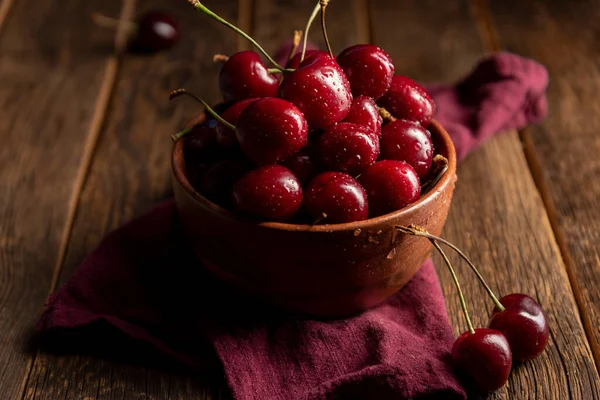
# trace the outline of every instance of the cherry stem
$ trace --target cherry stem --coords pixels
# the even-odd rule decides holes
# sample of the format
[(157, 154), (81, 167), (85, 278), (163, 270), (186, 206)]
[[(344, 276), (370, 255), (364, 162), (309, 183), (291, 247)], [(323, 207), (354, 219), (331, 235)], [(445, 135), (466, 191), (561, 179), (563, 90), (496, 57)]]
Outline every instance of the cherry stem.
[(318, 13), (321, 8), (320, 1), (319, 1), (313, 10), (313, 11), (307, 22), (307, 24), (304, 33), (303, 45), (302, 50), (301, 57), (300, 61), (302, 62), (304, 60), (306, 51), (308, 35), (310, 27), (312, 24)]
[(294, 56), (299, 46), (300, 42), (302, 39), (303, 31), (301, 30), (295, 30), (294, 33), (292, 43), (289, 54), (288, 55), (288, 61), (292, 59)]
[(198, 0), (187, 0), (196, 9), (202, 12), (226, 26), (233, 30), (237, 33), (242, 36), (246, 39), (260, 51), (278, 70), (283, 71), (286, 69), (280, 65), (251, 37), (236, 26), (227, 21), (213, 12), (205, 6)]
[(383, 119), (391, 122), (395, 122), (397, 120), (389, 111), (382, 107), (378, 107), (379, 114), (380, 114)]
[(325, 16), (326, 12), (326, 8), (329, 2), (329, 0), (320, 0), (321, 12), (321, 25), (324, 38), (329, 53), (331, 57), (334, 57), (329, 40), (327, 33), (326, 26), (326, 20)]
[(478, 270), (468, 257), (455, 245), (442, 238), (431, 234), (420, 227), (412, 225), (407, 227), (403, 226), (396, 226), (396, 228), (403, 233), (410, 234), (410, 235), (424, 237), (429, 239), (438, 241), (448, 246), (460, 255), (459, 256), (465, 260), (477, 277), (480, 282), (484, 287), (498, 310), (504, 311), (505, 307), (501, 304)]
[[(172, 100), (183, 95), (186, 95), (194, 99), (203, 105), (208, 112), (216, 119), (224, 125), (230, 129), (235, 130), (235, 126), (230, 123), (224, 119), (219, 115), (203, 100), (197, 96), (189, 92), (185, 89), (177, 89), (170, 93), (169, 100)], [(191, 131), (191, 129), (185, 129), (172, 136), (175, 140), (180, 138), (185, 135)]]
[(98, 26), (105, 28), (112, 29), (117, 29), (122, 23), (131, 34), (138, 29), (138, 24), (132, 21), (122, 20), (106, 16), (102, 14), (98, 13), (92, 13), (91, 16), (93, 22)]
[(471, 334), (475, 333), (472, 323), (469, 316), (466, 304), (462, 290), (456, 274), (448, 258), (445, 253), (434, 239), (430, 239), (432, 244), (438, 251), (442, 257), (448, 268), (450, 272), (456, 288), (457, 289), (463, 313), (469, 330)]
[(224, 63), (228, 61), (229, 57), (225, 55), (221, 54), (214, 54), (213, 57), (213, 62), (216, 63)]
[(268, 71), (269, 73), (273, 74), (287, 72), (296, 71), (292, 69), (287, 69), (283, 71), (276, 68), (269, 68)]
[(193, 129), (193, 127), (189, 127), (191, 128), (187, 128), (175, 134), (171, 135), (171, 138), (173, 142), (175, 142), (192, 131)]
[(448, 160), (444, 156), (440, 155), (436, 155), (433, 160), (434, 164), (438, 169), (440, 164), (443, 165), (435, 177), (431, 180), (423, 184), (421, 192), (425, 193), (437, 184), (442, 177), (447, 171), (449, 167)]

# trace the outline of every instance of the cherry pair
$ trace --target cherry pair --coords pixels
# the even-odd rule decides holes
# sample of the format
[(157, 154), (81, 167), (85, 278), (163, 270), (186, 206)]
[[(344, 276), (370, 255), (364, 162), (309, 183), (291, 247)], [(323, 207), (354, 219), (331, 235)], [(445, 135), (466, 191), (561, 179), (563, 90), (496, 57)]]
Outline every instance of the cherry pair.
[[(481, 389), (485, 391), (492, 391), (501, 387), (507, 382), (513, 363), (518, 363), (535, 358), (542, 353), (549, 339), (549, 330), (546, 317), (540, 305), (532, 298), (524, 294), (517, 293), (504, 296), (499, 301), (479, 271), (466, 255), (452, 243), (431, 234), (416, 226), (397, 226), (400, 232), (429, 239), (441, 256), (449, 269), (458, 292), (468, 329), (455, 341), (451, 353), (452, 359), (456, 366)], [(487, 328), (473, 328), (456, 274), (448, 258), (437, 242), (445, 244), (458, 253), (468, 264), (486, 290), (495, 305)]]

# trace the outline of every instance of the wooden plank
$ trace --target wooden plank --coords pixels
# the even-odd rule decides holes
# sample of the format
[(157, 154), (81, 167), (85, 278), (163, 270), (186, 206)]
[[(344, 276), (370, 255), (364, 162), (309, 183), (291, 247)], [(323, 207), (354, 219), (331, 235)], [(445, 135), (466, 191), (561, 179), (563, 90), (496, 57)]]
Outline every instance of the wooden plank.
[[(212, 54), (217, 52), (228, 53), (235, 49), (236, 37), (221, 26), (192, 13), (186, 5), (180, 6), (174, 3), (170, 9), (184, 25), (187, 34), (177, 49), (149, 60), (126, 59), (108, 121), (81, 199), (67, 256), (60, 280), (64, 283), (87, 253), (92, 250), (106, 233), (142, 212), (170, 193), (169, 163), (170, 147), (168, 135), (182, 125), (197, 109), (193, 103), (182, 102), (174, 108), (166, 105), (163, 96), (174, 87), (185, 86), (212, 101), (218, 101), (216, 79), (218, 68), (211, 62)], [(149, 368), (118, 364), (85, 356), (68, 357), (45, 354), (39, 354), (24, 394), (29, 399), (52, 399), (57, 397), (106, 399), (143, 397), (187, 399), (228, 397), (222, 378), (198, 377), (192, 378), (166, 374)], [(284, 3), (255, 2), (257, 13), (270, 22), (260, 24), (254, 21), (255, 37), (268, 48), (275, 49), (280, 42), (264, 38), (263, 28), (282, 32), (280, 39), (285, 41), (289, 24), (281, 15), (304, 22), (313, 6), (313, 2), (304, 1), (302, 6), (298, 1), (293, 7), (271, 9)], [(230, 2), (222, 4), (209, 4), (216, 12), (230, 20), (235, 20), (235, 9)], [(331, 38), (343, 38), (344, 23), (337, 14), (338, 24), (330, 26)], [(155, 8), (167, 0), (149, 0), (139, 4), (141, 8)], [(338, 50), (356, 40), (351, 36), (336, 43)], [(353, 13), (346, 10), (341, 14), (345, 19), (354, 18)], [(314, 38), (319, 39), (320, 31), (316, 25)]]
[[(514, 370), (507, 386), (488, 397), (492, 398), (589, 399), (598, 397), (598, 376), (580, 320), (561, 257), (542, 203), (527, 165), (517, 134), (512, 131), (496, 138), (468, 158), (458, 170), (459, 178), (450, 214), (444, 232), (445, 237), (461, 247), (469, 254), (498, 293), (525, 292), (538, 299), (548, 314), (552, 335), (546, 351), (540, 358)], [(477, 23), (467, 1), (439, 2), (433, 0), (393, 3), (383, 0), (372, 1), (373, 28), (376, 42), (392, 54), (398, 72), (421, 79), (451, 81), (469, 72), (474, 61), (485, 52), (477, 36)], [(474, 322), (478, 327), (486, 324), (491, 305), (475, 278), (456, 257), (451, 257), (456, 262)], [(436, 263), (446, 298), (450, 317), (457, 333), (466, 329), (450, 277), (437, 256)], [(520, 26), (528, 26), (524, 16)]]
[[(182, 41), (169, 51), (151, 56), (127, 56), (124, 61), (104, 129), (79, 203), (67, 254), (59, 278), (59, 284), (68, 279), (88, 252), (94, 249), (104, 235), (170, 195), (170, 135), (182, 127), (193, 114), (199, 111), (199, 107), (191, 101), (182, 101), (173, 106), (168, 103), (168, 94), (172, 89), (184, 86), (214, 103), (219, 100), (217, 80), (219, 66), (212, 62), (213, 53), (230, 53), (235, 51), (237, 39), (234, 33), (194, 11), (186, 1), (173, 2), (166, 0), (138, 0), (138, 13), (154, 9), (167, 9), (181, 25)], [(168, 399), (196, 399), (220, 397), (217, 386), (223, 384), (218, 378), (211, 387), (208, 375), (192, 378), (155, 370), (151, 367), (131, 365), (85, 356), (64, 356), (39, 353), (24, 391), (24, 397), (28, 399), (82, 398), (101, 399), (145, 398)], [(205, 2), (216, 12), (231, 21), (236, 21), (238, 5), (234, 2)]]
[(31, 356), (24, 348), (48, 293), (56, 260), (59, 256), (62, 238), (82, 161), (82, 152), (88, 144), (96, 122), (103, 110), (96, 99), (99, 93), (110, 91), (110, 70), (116, 68), (110, 53), (100, 50), (112, 46), (115, 33), (96, 28), (90, 21), (89, 14), (96, 11), (119, 16), (121, 1), (79, 0), (58, 6), (53, 2), (36, 3), (35, 8), (27, 1), (3, 2), (0, 8), (0, 129), (3, 145), (0, 149), (0, 260), (0, 364), (0, 390), (3, 398), (17, 398), (30, 368)]
[(600, 277), (597, 272), (600, 266), (600, 232), (600, 187), (593, 183), (600, 166), (595, 155), (600, 151), (598, 134), (600, 127), (599, 101), (596, 94), (600, 86), (600, 72), (599, 68), (600, 46), (597, 39), (600, 34), (600, 5), (595, 1), (561, 2), (555, 1), (505, 2), (489, 2), (493, 13), (493, 22), (500, 37), (500, 45), (510, 50), (533, 58), (546, 65), (550, 73), (549, 102), (550, 116), (544, 124), (530, 128), (526, 134), (531, 139), (531, 155), (539, 160), (539, 186), (550, 210), (566, 264), (570, 268), (574, 291), (580, 301), (580, 308), (595, 355), (596, 365), (600, 365), (600, 353), (598, 349), (600, 341)]

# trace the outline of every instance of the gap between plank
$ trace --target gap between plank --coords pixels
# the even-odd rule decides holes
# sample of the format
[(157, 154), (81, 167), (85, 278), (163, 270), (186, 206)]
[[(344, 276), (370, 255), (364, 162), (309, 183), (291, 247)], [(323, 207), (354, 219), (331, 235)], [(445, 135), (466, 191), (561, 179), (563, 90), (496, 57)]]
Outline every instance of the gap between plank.
[(16, 0), (3, 0), (0, 4), (0, 34), (1, 34), (6, 21), (13, 4), (14, 4)]
[[(518, 130), (518, 134), (524, 150), (524, 155), (537, 190), (542, 200), (556, 242), (565, 268), (586, 336), (587, 341), (592, 352), (596, 370), (600, 373), (600, 349), (594, 337), (594, 327), (583, 299), (581, 288), (574, 271), (575, 267), (563, 232), (558, 222), (557, 212), (544, 177), (541, 160), (529, 133), (527, 129)], [(501, 51), (499, 36), (494, 26), (492, 17), (486, 0), (472, 0), (476, 12), (480, 36), (486, 47), (493, 52)]]
[[(80, 198), (91, 166), (94, 154), (102, 129), (115, 86), (122, 59), (127, 47), (128, 36), (127, 21), (131, 20), (134, 16), (136, 0), (123, 0), (123, 4), (119, 18), (120, 22), (115, 35), (114, 52), (107, 60), (103, 78), (97, 98), (92, 119), (90, 124), (81, 159), (69, 201), (65, 223), (59, 244), (58, 253), (49, 288), (49, 295), (56, 289), (66, 256), (70, 239), (76, 216)], [(25, 398), (26, 390), (38, 352), (37, 349), (29, 361), (26, 375), (23, 379), (21, 386), (21, 399)]]

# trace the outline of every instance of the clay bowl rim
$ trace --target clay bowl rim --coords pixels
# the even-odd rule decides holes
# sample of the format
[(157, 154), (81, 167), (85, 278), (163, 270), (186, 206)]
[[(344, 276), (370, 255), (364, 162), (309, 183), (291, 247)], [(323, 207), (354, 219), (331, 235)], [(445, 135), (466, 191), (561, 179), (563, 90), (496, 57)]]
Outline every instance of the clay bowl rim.
[[(366, 230), (382, 224), (391, 223), (411, 214), (417, 209), (428, 204), (442, 192), (442, 188), (450, 184), (456, 173), (456, 154), (454, 145), (448, 133), (437, 120), (433, 119), (430, 124), (430, 130), (444, 145), (448, 152), (448, 169), (435, 186), (415, 202), (399, 210), (380, 216), (360, 221), (346, 223), (314, 225), (304, 224), (293, 224), (281, 222), (256, 222), (250, 219), (237, 216), (236, 214), (210, 201), (195, 190), (185, 175), (184, 168), (183, 140), (178, 140), (173, 144), (172, 155), (172, 169), (175, 177), (179, 183), (194, 200), (224, 218), (241, 223), (252, 223), (258, 226), (275, 230), (299, 232), (334, 232), (362, 230)], [(195, 124), (201, 123), (203, 118), (195, 120)]]

